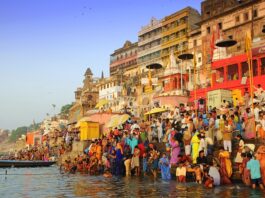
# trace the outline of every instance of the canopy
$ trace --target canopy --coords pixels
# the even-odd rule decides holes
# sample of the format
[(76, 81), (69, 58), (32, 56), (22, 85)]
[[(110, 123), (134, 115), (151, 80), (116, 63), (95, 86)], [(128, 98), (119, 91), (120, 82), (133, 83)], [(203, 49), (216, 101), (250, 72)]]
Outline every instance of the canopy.
[(161, 64), (157, 63), (152, 63), (154, 64), (147, 65), (146, 68), (151, 69), (159, 69), (163, 67)]
[(95, 107), (96, 108), (100, 109), (101, 108), (105, 105), (109, 103), (110, 102), (106, 99), (103, 99), (99, 100), (99, 101)]
[(107, 127), (112, 128), (112, 127), (116, 127), (122, 124), (127, 121), (130, 117), (128, 114), (124, 114), (122, 115), (116, 115), (112, 116), (108, 124), (107, 123)]
[(75, 128), (79, 128), (81, 123), (81, 121), (78, 121), (76, 125), (75, 123)]
[(145, 115), (149, 115), (153, 114), (160, 113), (168, 111), (167, 109), (161, 108), (153, 108), (153, 109), (146, 113), (145, 114)]

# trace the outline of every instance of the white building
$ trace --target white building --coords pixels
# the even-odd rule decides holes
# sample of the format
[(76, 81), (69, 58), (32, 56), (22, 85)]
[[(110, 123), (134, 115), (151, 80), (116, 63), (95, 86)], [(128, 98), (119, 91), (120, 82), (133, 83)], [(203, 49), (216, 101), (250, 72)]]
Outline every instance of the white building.
[(120, 78), (116, 76), (114, 77), (115, 76), (106, 78), (100, 80), (98, 84), (99, 96), (99, 100), (104, 99), (106, 99), (110, 102), (106, 106), (108, 109), (109, 107), (114, 111), (118, 111), (120, 103), (120, 99), (122, 95), (122, 91), (121, 80), (118, 79)]

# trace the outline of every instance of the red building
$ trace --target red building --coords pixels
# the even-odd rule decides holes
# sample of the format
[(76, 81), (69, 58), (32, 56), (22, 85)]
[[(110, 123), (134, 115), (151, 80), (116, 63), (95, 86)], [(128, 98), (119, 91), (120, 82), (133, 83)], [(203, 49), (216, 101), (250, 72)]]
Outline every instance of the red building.
[[(241, 55), (233, 56), (229, 58), (216, 61), (212, 63), (212, 86), (207, 88), (201, 89), (196, 89), (196, 98), (202, 98), (206, 99), (207, 92), (218, 89), (226, 89), (233, 90), (237, 89), (241, 90), (241, 95), (245, 94), (244, 93), (244, 89), (249, 87), (249, 80), (248, 75), (249, 77), (248, 61), (246, 53)], [(262, 87), (265, 88), (265, 45), (260, 47), (254, 48), (252, 50), (253, 74), (253, 81), (255, 87), (260, 83)], [(190, 101), (194, 101), (194, 90), (191, 93)], [(247, 77), (246, 83), (242, 82), (244, 81), (243, 77)]]

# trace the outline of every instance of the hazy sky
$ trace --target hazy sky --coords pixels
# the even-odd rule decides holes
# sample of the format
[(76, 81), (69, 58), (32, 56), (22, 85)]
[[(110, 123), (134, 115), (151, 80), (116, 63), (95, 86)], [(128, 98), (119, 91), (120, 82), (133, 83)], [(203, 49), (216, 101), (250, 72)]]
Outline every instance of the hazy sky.
[[(53, 114), (59, 111), (61, 106), (74, 101), (74, 92), (77, 87), (82, 85), (83, 75), (87, 67), (91, 67), (94, 76), (100, 76), (102, 69), (107, 76), (109, 72), (109, 55), (116, 49), (122, 46), (126, 40), (137, 41), (137, 34), (141, 27), (148, 24), (152, 17), (161, 18), (187, 6), (191, 6), (199, 10), (201, 0), (0, 0), (0, 115), (0, 128), (14, 129), (19, 126), (32, 124), (33, 120), (39, 123), (48, 113)], [(52, 104), (56, 104), (56, 111), (52, 109)]]

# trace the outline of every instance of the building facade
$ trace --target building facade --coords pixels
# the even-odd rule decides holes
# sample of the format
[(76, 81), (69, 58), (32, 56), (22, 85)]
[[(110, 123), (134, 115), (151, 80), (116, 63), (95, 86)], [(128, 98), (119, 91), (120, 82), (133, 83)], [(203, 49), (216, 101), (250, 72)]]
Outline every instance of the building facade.
[[(152, 19), (149, 25), (142, 28), (138, 35), (138, 65), (141, 70), (143, 75), (146, 70), (146, 66), (155, 63), (162, 64), (163, 68), (156, 71), (152, 71), (152, 75), (155, 79), (156, 83), (152, 83), (152, 87), (148, 84), (142, 85), (141, 94), (140, 92), (141, 97), (140, 101), (143, 101), (144, 105), (151, 106), (155, 104), (150, 104), (154, 97), (156, 98), (155, 103), (161, 103), (161, 105), (167, 103), (167, 97), (170, 97), (180, 95), (187, 95), (188, 83), (188, 76), (186, 71), (188, 66), (187, 63), (178, 59), (178, 55), (188, 52), (188, 46), (189, 30), (195, 28), (197, 23), (200, 22), (200, 15), (198, 11), (190, 7), (187, 7), (160, 20)], [(176, 102), (172, 105), (178, 104)], [(170, 101), (174, 101), (171, 98)]]
[(98, 79), (93, 78), (93, 74), (90, 68), (88, 68), (85, 73), (83, 82), (83, 86), (82, 88), (78, 88), (75, 92), (75, 100), (74, 104), (70, 110), (69, 111), (69, 123), (73, 123), (77, 122), (80, 118), (84, 116), (88, 110), (94, 109), (97, 103), (99, 98), (99, 94), (97, 86), (98, 80)]
[[(206, 0), (201, 3), (202, 17), (201, 25), (202, 55), (203, 67), (205, 78), (210, 79), (211, 83), (209, 83), (207, 88), (198, 89), (196, 93), (199, 97), (206, 98), (206, 92), (217, 89), (227, 89), (234, 90), (242, 95), (244, 94), (244, 89), (249, 87), (249, 73), (246, 52), (246, 36), (249, 35), (252, 44), (254, 84), (264, 84), (261, 80), (263, 74), (262, 72), (264, 59), (262, 49), (265, 45), (265, 35), (262, 31), (262, 28), (265, 23), (264, 19), (265, 15), (265, 2), (262, 0), (243, 0), (239, 1), (235, 0)], [(236, 40), (236, 44), (232, 47), (222, 48), (216, 46), (217, 43), (223, 40), (232, 40)], [(241, 81), (246, 76), (246, 82)], [(192, 91), (191, 96), (192, 101), (194, 94)]]
[(129, 41), (126, 41), (122, 48), (120, 48), (114, 51), (114, 53), (110, 55), (110, 76), (113, 76), (118, 74), (122, 74), (126, 76), (133, 76), (137, 75), (138, 70), (137, 69), (137, 52), (138, 44), (137, 42), (133, 43)]

